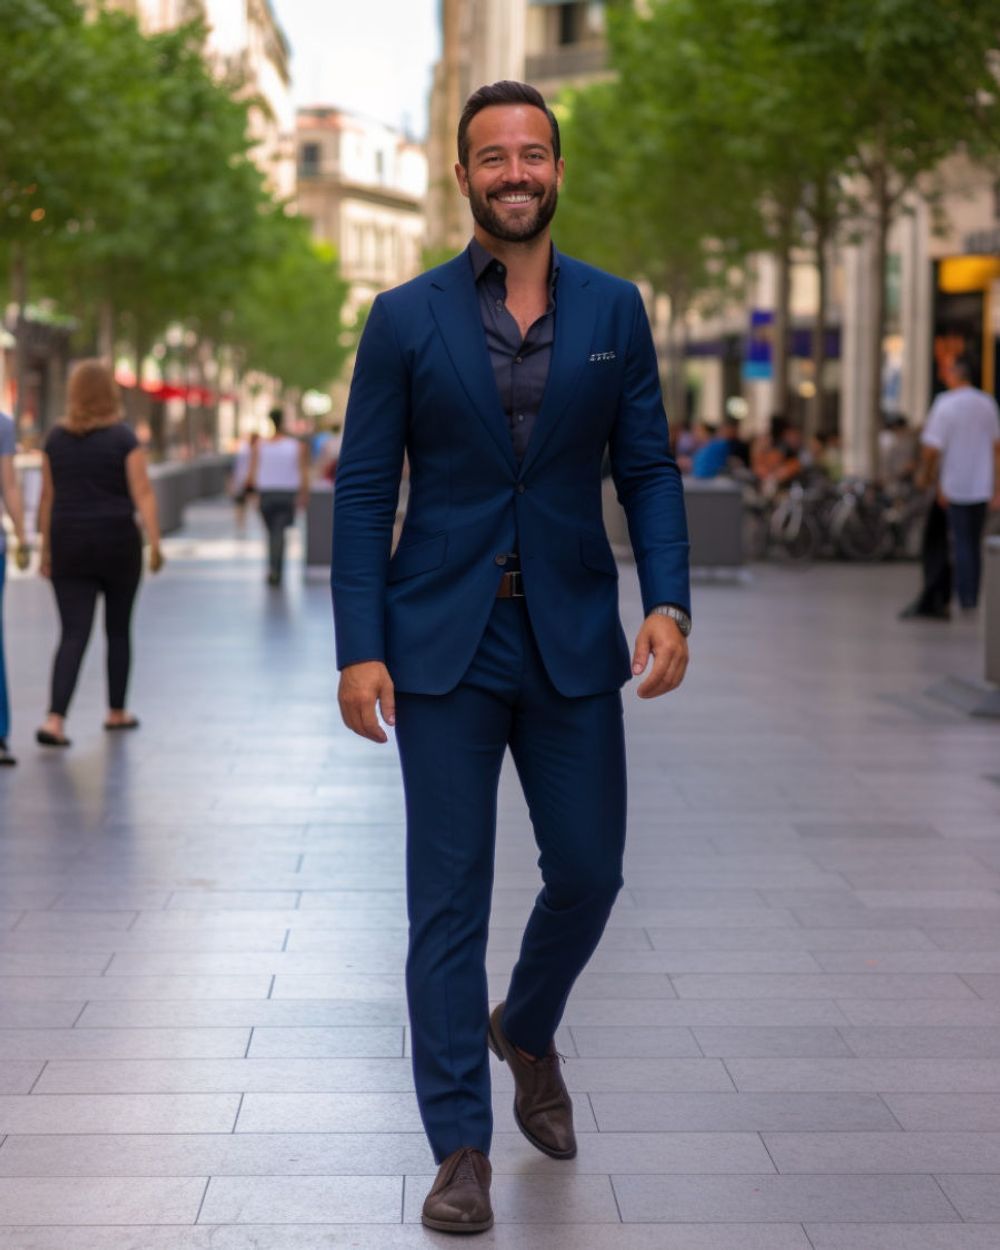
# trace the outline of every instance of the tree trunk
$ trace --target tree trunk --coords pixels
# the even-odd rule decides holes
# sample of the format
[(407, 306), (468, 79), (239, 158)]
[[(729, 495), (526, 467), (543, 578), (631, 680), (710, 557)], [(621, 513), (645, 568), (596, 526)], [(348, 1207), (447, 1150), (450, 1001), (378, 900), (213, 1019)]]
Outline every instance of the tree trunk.
[(818, 281), (817, 305), (812, 336), (812, 363), (815, 392), (807, 406), (805, 434), (807, 438), (819, 434), (823, 423), (824, 389), (823, 382), (826, 359), (826, 316), (828, 282), (827, 249), (832, 231), (826, 204), (825, 187), (817, 187), (817, 203), (815, 217), (815, 259)]
[(776, 253), (776, 284), (774, 317), (772, 337), (772, 412), (788, 416), (789, 369), (791, 245), (789, 218), (783, 215), (780, 231), (779, 249)]
[(110, 299), (105, 298), (101, 300), (98, 311), (98, 354), (102, 361), (110, 368), (114, 369), (115, 333), (115, 317), (114, 308)]
[(885, 162), (880, 160), (872, 173), (872, 187), (876, 213), (874, 241), (874, 254), (872, 258), (872, 319), (869, 349), (869, 364), (870, 368), (868, 408), (867, 453), (871, 479), (876, 479), (879, 471), (879, 455), (878, 448), (881, 421), (883, 346), (886, 310), (886, 285), (888, 236), (891, 223), (892, 201), (889, 188), (889, 173)]
[(28, 266), (23, 244), (14, 244), (13, 251), (11, 281), (13, 301), (17, 310), (15, 325), (15, 419), (19, 420), (23, 413), (25, 381), (27, 370), (26, 336), (27, 336), (26, 309), (28, 290)]
[(666, 402), (668, 419), (673, 429), (678, 431), (683, 428), (687, 417), (687, 392), (684, 368), (684, 351), (686, 334), (685, 307), (681, 298), (674, 294), (669, 294), (669, 314), (667, 323)]

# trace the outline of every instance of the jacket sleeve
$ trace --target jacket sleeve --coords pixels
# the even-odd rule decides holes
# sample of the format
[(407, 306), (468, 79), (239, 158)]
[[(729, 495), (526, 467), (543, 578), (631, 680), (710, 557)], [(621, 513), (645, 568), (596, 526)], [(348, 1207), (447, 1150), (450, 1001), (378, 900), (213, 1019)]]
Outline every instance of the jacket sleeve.
[(657, 359), (648, 320), (639, 292), (633, 287), (632, 322), (622, 395), (609, 443), (612, 473), (619, 501), (624, 508), (637, 567), (644, 611), (648, 614), (657, 604), (672, 603), (690, 613), (689, 547), (687, 523), (680, 472), (670, 450), (668, 425), (662, 402)]
[(335, 480), (333, 550), (331, 575), (338, 669), (361, 661), (385, 660), (385, 589), (409, 417), (409, 379), (389, 313), (381, 296), (374, 302), (359, 345), (345, 421), (345, 431)]

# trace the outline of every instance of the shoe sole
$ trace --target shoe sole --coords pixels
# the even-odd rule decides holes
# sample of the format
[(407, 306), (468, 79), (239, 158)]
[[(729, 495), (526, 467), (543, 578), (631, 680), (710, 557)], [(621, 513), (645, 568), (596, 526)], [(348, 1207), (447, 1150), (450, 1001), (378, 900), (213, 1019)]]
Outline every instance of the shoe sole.
[(490, 1230), (494, 1224), (494, 1220), (492, 1216), (486, 1221), (475, 1223), (461, 1223), (438, 1220), (422, 1215), (421, 1221), (424, 1226), (435, 1231), (457, 1234), (472, 1234), (484, 1232)]
[[(575, 1144), (570, 1151), (557, 1151), (543, 1143), (527, 1129), (520, 1119), (517, 1108), (516, 1096), (513, 1105), (513, 1113), (516, 1124), (523, 1136), (538, 1150), (549, 1157), (557, 1160), (566, 1161), (576, 1158), (577, 1148)], [(488, 1026), (488, 1044), (489, 1048), (501, 1062), (507, 1062), (500, 1042), (495, 1034), (491, 1020)]]

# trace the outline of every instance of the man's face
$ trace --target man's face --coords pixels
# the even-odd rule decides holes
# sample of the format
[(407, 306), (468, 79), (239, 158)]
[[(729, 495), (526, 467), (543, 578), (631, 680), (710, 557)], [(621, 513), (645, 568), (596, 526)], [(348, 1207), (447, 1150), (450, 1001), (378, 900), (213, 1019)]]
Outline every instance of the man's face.
[(474, 219), (481, 228), (495, 238), (507, 242), (528, 242), (543, 232), (554, 216), (563, 174), (563, 161), (554, 159), (550, 124), (545, 112), (531, 105), (498, 105), (485, 108), (472, 119), (468, 129), (469, 154), (467, 171), (460, 163), (455, 166), (461, 192), (469, 198)]

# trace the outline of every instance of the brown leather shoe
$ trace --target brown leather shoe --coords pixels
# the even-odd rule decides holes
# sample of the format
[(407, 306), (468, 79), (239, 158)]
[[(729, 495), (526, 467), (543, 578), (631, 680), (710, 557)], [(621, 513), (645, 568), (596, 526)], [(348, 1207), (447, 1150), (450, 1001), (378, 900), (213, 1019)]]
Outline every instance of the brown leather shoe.
[(524, 1136), (539, 1150), (555, 1159), (572, 1159), (578, 1153), (573, 1125), (572, 1102), (561, 1073), (561, 1058), (551, 1046), (549, 1054), (531, 1061), (524, 1059), (513, 1044), (506, 1038), (501, 1026), (504, 1004), (502, 1002), (490, 1015), (488, 1039), (490, 1049), (503, 1061), (508, 1063), (515, 1081), (514, 1118)]
[(423, 1204), (422, 1223), (433, 1230), (454, 1233), (476, 1233), (490, 1230), (494, 1221), (490, 1198), (491, 1166), (487, 1157), (479, 1150), (469, 1147), (462, 1147), (447, 1157), (441, 1164), (435, 1181)]

